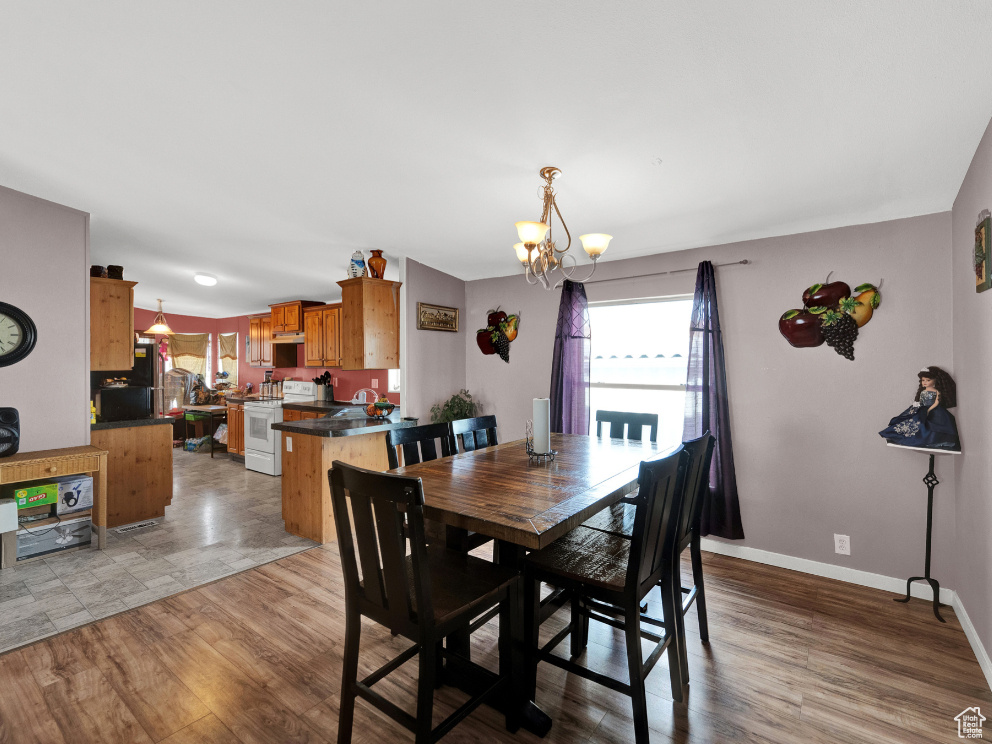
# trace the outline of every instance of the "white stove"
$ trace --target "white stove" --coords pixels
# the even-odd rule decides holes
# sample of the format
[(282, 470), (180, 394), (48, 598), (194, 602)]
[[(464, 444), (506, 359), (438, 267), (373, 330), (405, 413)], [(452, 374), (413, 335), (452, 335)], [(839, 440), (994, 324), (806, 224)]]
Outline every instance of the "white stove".
[(296, 381), (283, 381), (283, 398), (261, 399), (244, 403), (244, 422), (245, 464), (247, 469), (275, 476), (281, 476), (281, 456), (282, 450), (281, 433), (271, 429), (271, 425), (283, 421), (283, 403), (288, 402), (302, 402), (315, 400), (317, 396), (317, 385), (312, 382)]

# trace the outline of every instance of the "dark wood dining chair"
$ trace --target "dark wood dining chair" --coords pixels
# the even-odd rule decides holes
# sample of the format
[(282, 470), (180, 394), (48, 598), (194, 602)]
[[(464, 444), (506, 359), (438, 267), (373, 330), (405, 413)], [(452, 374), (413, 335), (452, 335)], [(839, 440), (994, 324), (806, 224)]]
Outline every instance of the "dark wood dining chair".
[(455, 446), (448, 423), (440, 423), (386, 431), (386, 441), (388, 461), (390, 469), (395, 469), (400, 467), (397, 451), (397, 446), (401, 448), (405, 465), (416, 464), (442, 457), (453, 455)]
[[(346, 626), (338, 736), (340, 744), (351, 741), (356, 696), (361, 697), (392, 719), (413, 731), (417, 742), (435, 742), (483, 702), (508, 690), (511, 681), (509, 651), (510, 598), (518, 579), (517, 572), (465, 554), (425, 545), (423, 517), (424, 496), (420, 479), (364, 470), (335, 460), (329, 478), (346, 597)], [(479, 625), (472, 620), (495, 607), (499, 610), (500, 637), (498, 645), (499, 673), (494, 673), (442, 647), (442, 639), (452, 632), (468, 628), (472, 633)], [(441, 659), (455, 657), (481, 684), (480, 691), (436, 727), (432, 727), (434, 691), (439, 680)], [(362, 615), (415, 642), (412, 647), (361, 680), (357, 680)], [(414, 717), (371, 687), (415, 656), (419, 666), (416, 713)]]
[[(687, 475), (684, 481), (681, 514), (676, 536), (676, 577), (678, 583), (680, 576), (679, 567), (683, 551), (689, 547), (693, 580), (693, 585), (689, 588), (678, 585), (679, 591), (681, 619), (696, 602), (701, 641), (709, 643), (703, 569), (700, 544), (701, 536), (700, 531), (703, 506), (708, 493), (710, 468), (716, 439), (708, 432), (700, 438), (685, 442), (682, 446), (688, 457)], [(609, 534), (630, 538), (634, 530), (634, 512), (602, 511), (584, 525)], [(681, 635), (682, 648), (683, 674), (688, 675), (685, 635)], [(660, 587), (664, 596), (675, 591)]]
[(658, 415), (650, 413), (639, 413), (601, 410), (597, 410), (595, 414), (596, 426), (596, 435), (601, 438), (602, 430), (602, 423), (609, 423), (609, 437), (620, 439), (624, 438), (641, 441), (644, 427), (650, 427), (649, 441), (655, 443), (657, 439), (658, 425)]
[[(684, 676), (681, 670), (677, 600), (672, 594), (663, 600), (663, 621), (640, 612), (641, 601), (673, 570), (676, 534), (681, 512), (682, 484), (686, 470), (687, 454), (682, 450), (668, 456), (640, 464), (634, 533), (628, 538), (580, 526), (545, 549), (530, 554), (525, 561), (526, 630), (531, 645), (530, 678), (533, 682), (539, 660), (545, 661), (631, 697), (637, 742), (648, 743), (648, 718), (644, 681), (663, 652), (667, 650), (673, 701), (683, 701)], [(592, 619), (625, 631), (629, 678), (628, 684), (581, 666), (574, 660), (585, 647), (588, 623)], [(541, 581), (565, 588), (572, 594), (573, 610), (571, 623), (553, 636), (545, 646), (538, 648), (540, 617), (538, 591)], [(571, 658), (557, 656), (553, 651), (569, 634)], [(641, 642), (643, 637), (657, 644), (643, 661)], [(659, 633), (642, 630), (643, 623), (659, 628)]]
[(450, 425), (453, 438), (458, 446), (461, 441), (461, 451), (466, 452), (473, 451), (481, 448), (498, 445), (497, 434), (497, 421), (495, 415), (483, 416), (452, 421)]

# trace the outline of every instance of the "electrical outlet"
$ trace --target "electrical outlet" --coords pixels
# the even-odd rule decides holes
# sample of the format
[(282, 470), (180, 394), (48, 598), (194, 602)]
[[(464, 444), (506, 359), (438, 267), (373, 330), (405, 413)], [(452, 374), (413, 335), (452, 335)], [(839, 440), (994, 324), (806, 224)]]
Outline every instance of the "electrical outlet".
[(378, 388), (379, 384), (379, 383), (378, 379), (374, 378), (372, 379), (371, 380), (371, 388), (376, 389)]
[(847, 535), (834, 534), (835, 546), (835, 552), (844, 555), (850, 555), (850, 537)]
[(290, 436), (286, 436), (286, 448), (287, 452), (292, 452), (292, 439)]

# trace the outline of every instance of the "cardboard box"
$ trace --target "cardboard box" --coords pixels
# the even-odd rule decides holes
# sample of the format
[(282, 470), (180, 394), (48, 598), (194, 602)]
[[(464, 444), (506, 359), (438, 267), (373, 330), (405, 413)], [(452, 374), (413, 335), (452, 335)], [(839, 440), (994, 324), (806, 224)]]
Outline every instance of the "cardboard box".
[(53, 504), (58, 500), (58, 485), (52, 480), (40, 480), (35, 482), (26, 482), (5, 486), (2, 497), (14, 499), (18, 509)]
[(16, 534), (17, 541), (16, 560), (22, 560), (66, 550), (90, 544), (92, 535), (91, 530), (91, 520), (88, 516), (82, 518), (66, 520), (54, 525), (47, 525), (36, 529), (22, 528)]
[(75, 475), (57, 478), (58, 493), (56, 507), (57, 514), (61, 516), (91, 509), (93, 505), (93, 480), (91, 476)]

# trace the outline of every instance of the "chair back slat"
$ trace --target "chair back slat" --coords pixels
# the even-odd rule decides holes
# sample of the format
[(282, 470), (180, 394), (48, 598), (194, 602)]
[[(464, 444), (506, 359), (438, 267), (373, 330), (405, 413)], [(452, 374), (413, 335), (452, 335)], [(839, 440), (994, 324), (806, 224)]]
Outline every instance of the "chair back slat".
[(387, 431), (385, 436), (387, 447), (388, 462), (391, 469), (399, 468), (399, 464), (396, 447), (401, 446), (405, 465), (416, 464), (451, 455), (456, 452), (454, 443), (448, 423), (442, 423)]
[(636, 499), (636, 511), (626, 581), (630, 591), (640, 591), (657, 583), (663, 570), (673, 559), (677, 525), (679, 521), (682, 486), (688, 458), (686, 452), (682, 449), (670, 455), (644, 462), (640, 465), (639, 490)]
[(680, 521), (677, 528), (677, 545), (681, 550), (687, 546), (695, 530), (699, 530), (704, 501), (709, 491), (710, 469), (716, 439), (707, 431), (702, 437), (684, 443), (684, 449), (688, 456), (687, 473), (684, 483), (684, 494), (682, 501)]
[[(410, 635), (416, 623), (430, 624), (433, 616), (424, 532), (423, 495), (420, 479), (364, 470), (336, 460), (328, 474), (344, 578), (347, 604), (358, 604), (364, 613), (394, 631)], [(409, 541), (410, 559), (406, 556)]]
[(648, 426), (650, 430), (649, 441), (656, 443), (658, 431), (658, 415), (651, 413), (639, 413), (602, 410), (597, 410), (595, 414), (597, 436), (600, 437), (602, 432), (602, 423), (607, 422), (609, 426), (609, 437), (614, 438), (641, 441), (644, 427)]
[(491, 446), (498, 445), (496, 429), (497, 425), (496, 416), (492, 415), (456, 420), (449, 423), (453, 441), (457, 446), (461, 438), (463, 453)]

